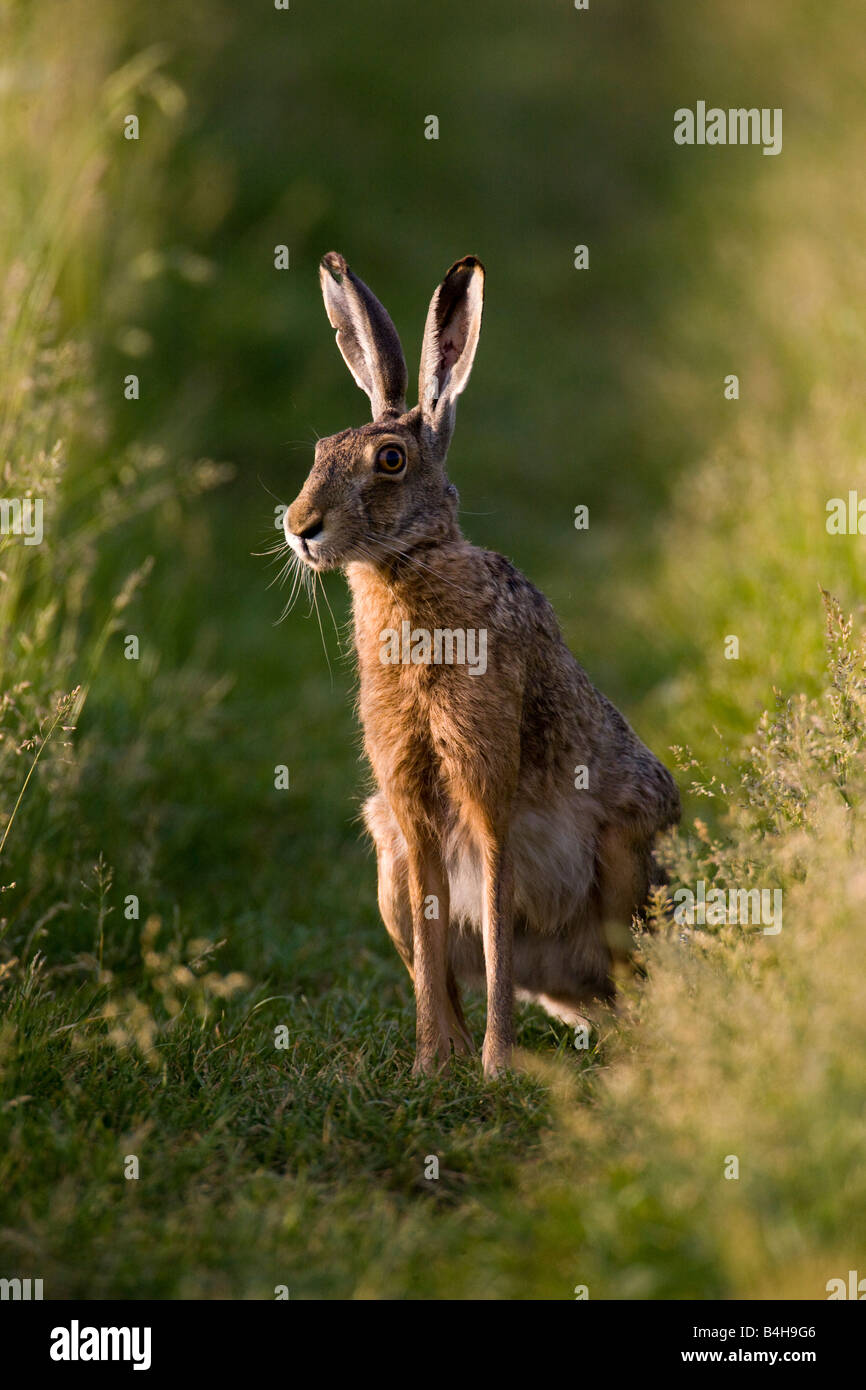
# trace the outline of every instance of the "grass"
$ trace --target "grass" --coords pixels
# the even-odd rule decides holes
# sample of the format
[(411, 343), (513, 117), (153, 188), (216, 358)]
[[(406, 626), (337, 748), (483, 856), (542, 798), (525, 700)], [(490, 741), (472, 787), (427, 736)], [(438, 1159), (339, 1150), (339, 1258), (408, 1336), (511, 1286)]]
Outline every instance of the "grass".
[[(823, 15), (801, 0), (780, 20), (727, 0), (709, 18), (683, 3), (640, 17), (620, 4), (578, 16), (551, 4), (544, 25), (518, 4), (484, 3), (455, 48), (449, 30), (388, 1), (377, 36), (345, 5), (339, 45), (312, 8), (242, 17), (227, 3), (123, 7), (75, 1), (76, 43), (48, 6), (0, 5), (0, 275), (0, 457), (4, 495), (45, 499), (46, 544), (0, 539), (0, 1274), (44, 1279), (46, 1297), (270, 1297), (285, 1284), (293, 1297), (536, 1298), (677, 1298), (825, 1296), (826, 1281), (863, 1264), (863, 915), (864, 653), (861, 645), (864, 539), (827, 535), (825, 502), (858, 486), (864, 449), (861, 123), (863, 43), (853, 3)], [(275, 627), (283, 602), (263, 561), (277, 501), (290, 501), (306, 473), (312, 437), (363, 419), (362, 400), (338, 361), (317, 295), (315, 261), (332, 244), (341, 248), (391, 307), (413, 362), (428, 294), (454, 256), (474, 249), (489, 263), (486, 328), (451, 456), (470, 536), (510, 554), (553, 598), (572, 648), (656, 750), (678, 765), (685, 824), (665, 849), (673, 884), (783, 888), (784, 927), (776, 938), (729, 923), (681, 931), (657, 903), (655, 932), (637, 943), (645, 977), (626, 988), (619, 1014), (600, 1014), (587, 1051), (535, 1009), (519, 1010), (519, 1067), (492, 1086), (471, 1061), (432, 1081), (411, 1081), (412, 992), (377, 917), (373, 860), (356, 823), (362, 789), (350, 658), (299, 611)], [(784, 152), (677, 150), (669, 135), (674, 107), (717, 92), (720, 103), (784, 106)], [(576, 241), (591, 244), (589, 275), (570, 270)], [(419, 136), (428, 110), (442, 118), (438, 146)], [(273, 245), (291, 244), (289, 275), (272, 270)], [(347, 614), (340, 578), (327, 588), (339, 624)], [(127, 112), (141, 115), (139, 143), (120, 136)], [(573, 530), (576, 503), (590, 505), (590, 531)], [(727, 372), (739, 373), (741, 400), (724, 401)], [(140, 400), (123, 399), (127, 373), (140, 375)], [(273, 786), (278, 764), (291, 770), (287, 793)], [(403, 54), (425, 53), (423, 78)], [(484, 1001), (469, 1008), (480, 1037)]]

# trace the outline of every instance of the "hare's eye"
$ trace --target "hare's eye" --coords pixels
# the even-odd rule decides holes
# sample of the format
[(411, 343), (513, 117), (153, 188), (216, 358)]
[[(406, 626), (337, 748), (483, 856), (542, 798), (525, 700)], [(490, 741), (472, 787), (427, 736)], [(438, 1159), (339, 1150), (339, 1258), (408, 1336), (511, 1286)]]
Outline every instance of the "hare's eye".
[(403, 450), (396, 445), (390, 444), (380, 448), (376, 457), (376, 465), (379, 471), (392, 475), (398, 474), (405, 468), (406, 460)]

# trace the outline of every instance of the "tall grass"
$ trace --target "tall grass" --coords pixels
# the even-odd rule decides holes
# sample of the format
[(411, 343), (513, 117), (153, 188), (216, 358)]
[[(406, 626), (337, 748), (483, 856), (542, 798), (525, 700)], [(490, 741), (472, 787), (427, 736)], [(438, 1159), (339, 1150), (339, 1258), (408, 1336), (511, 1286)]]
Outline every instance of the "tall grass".
[[(3, 496), (45, 500), (45, 543), (0, 538), (0, 1273), (44, 1278), (47, 1296), (271, 1297), (277, 1283), (299, 1296), (563, 1297), (586, 1284), (591, 1297), (824, 1297), (827, 1281), (862, 1262), (864, 803), (863, 537), (828, 534), (825, 502), (861, 485), (863, 443), (862, 37), (855, 5), (791, 4), (783, 18), (739, 0), (713, 8), (603, 6), (576, 46), (568, 7), (549, 5), (547, 30), (517, 1), (487, 0), (455, 52), (450, 29), (389, 0), (376, 44), (358, 7), (338, 6), (348, 47), (310, 10), (281, 22), (219, 1), (166, 7), (71, 0), (63, 5), (0, 4), (0, 464)], [(347, 661), (328, 672), (317, 629), (298, 614), (274, 630), (281, 605), (253, 552), (305, 471), (313, 435), (360, 419), (315, 298), (315, 257), (332, 243), (356, 255), (405, 328), (453, 254), (474, 248), (494, 266), (485, 335), (452, 457), (473, 539), (505, 548), (551, 592), (575, 650), (657, 750), (677, 760), (687, 816), (665, 846), (671, 886), (781, 889), (783, 929), (675, 924), (662, 894), (618, 1013), (600, 1013), (588, 1052), (534, 1009), (520, 1010), (518, 1071), (489, 1087), (472, 1060), (429, 1082), (411, 1082), (412, 994), (377, 919), (373, 865), (353, 820), (360, 788)], [(785, 152), (673, 150), (669, 115), (702, 87), (708, 99), (785, 106)], [(461, 141), (424, 150), (407, 114), (438, 99)], [(431, 96), (404, 55), (423, 42), (429, 72), (448, 72)], [(275, 280), (271, 248), (287, 238), (299, 273)], [(586, 235), (594, 268), (580, 281), (564, 253)], [(570, 512), (588, 499), (593, 526), (576, 541)], [(139, 113), (146, 139), (124, 142), (123, 116)], [(273, 768), (290, 764), (291, 794), (274, 790)], [(206, 461), (230, 452), (241, 464), (230, 488), (228, 470)], [(127, 373), (141, 375), (141, 400), (123, 400)], [(726, 373), (740, 375), (740, 401), (723, 400)], [(124, 659), (127, 634), (140, 637), (140, 660)]]
[[(137, 441), (116, 455), (112, 452), (111, 401), (105, 382), (97, 386), (92, 321), (120, 289), (106, 272), (105, 182), (110, 164), (119, 160), (122, 113), (159, 88), (159, 52), (150, 51), (112, 70), (124, 37), (109, 20), (110, 10), (74, 3), (65, 9), (65, 21), (85, 26), (91, 42), (71, 49), (52, 9), (5, 4), (0, 15), (4, 60), (0, 69), (0, 157), (4, 170), (4, 196), (0, 210), (0, 264), (4, 278), (0, 319), (0, 460), (4, 497), (41, 501), (45, 535), (42, 544), (29, 547), (15, 534), (0, 535), (0, 770), (0, 833), (7, 866), (20, 836), (23, 862), (32, 857), (26, 839), (48, 834), (47, 821), (69, 815), (74, 786), (71, 732), (83, 709), (95, 673), (153, 559), (115, 571), (113, 594), (96, 581), (101, 549), (126, 533), (134, 516), (161, 511), (219, 482), (225, 473), (203, 462), (176, 480), (163, 449)], [(74, 867), (56, 862), (40, 886), (31, 874), (23, 894), (29, 912), (38, 893), (64, 885)], [(165, 149), (158, 144), (142, 157), (143, 179)], [(163, 105), (176, 114), (179, 103), (163, 96)]]

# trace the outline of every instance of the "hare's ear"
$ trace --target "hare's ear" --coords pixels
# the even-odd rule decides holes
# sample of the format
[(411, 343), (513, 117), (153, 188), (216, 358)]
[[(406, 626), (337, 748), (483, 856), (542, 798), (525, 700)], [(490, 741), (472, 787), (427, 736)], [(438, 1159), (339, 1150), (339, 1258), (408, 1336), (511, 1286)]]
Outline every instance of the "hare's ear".
[(364, 283), (356, 277), (340, 253), (328, 252), (320, 262), (320, 279), (327, 316), (336, 333), (337, 344), (354, 379), (370, 398), (373, 420), (387, 413), (403, 414), (406, 408), (405, 399), (407, 371), (398, 335), (387, 312)]
[(454, 263), (433, 295), (428, 312), (423, 338), (419, 379), (419, 399), (424, 419), (446, 447), (453, 429), (456, 398), (463, 391), (470, 375), (481, 327), (485, 271), (481, 262), (475, 256), (467, 256)]

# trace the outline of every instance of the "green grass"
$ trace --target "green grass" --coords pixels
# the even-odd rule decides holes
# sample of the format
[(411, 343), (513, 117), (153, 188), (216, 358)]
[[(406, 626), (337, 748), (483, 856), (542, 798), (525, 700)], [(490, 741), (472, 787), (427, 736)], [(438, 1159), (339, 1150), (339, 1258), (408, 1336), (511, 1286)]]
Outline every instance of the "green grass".
[[(804, 0), (771, 17), (744, 0), (660, 7), (493, 4), (444, 6), (438, 20), (387, 0), (375, 29), (354, 6), (244, 14), (227, 0), (154, 7), (67, 0), (63, 7), (0, 3), (0, 463), (3, 495), (45, 498), (46, 544), (0, 542), (0, 1275), (43, 1278), (47, 1297), (269, 1297), (282, 1284), (296, 1297), (569, 1298), (584, 1284), (593, 1298), (823, 1297), (827, 1280), (863, 1264), (863, 962), (864, 652), (842, 616), (862, 602), (864, 538), (827, 536), (825, 501), (862, 485), (865, 197), (860, 176), (864, 42), (853, 2), (826, 13)], [(427, 298), (450, 261), (473, 250), (488, 263), (486, 325), (450, 459), (471, 539), (509, 553), (552, 597), (573, 650), (678, 775), (687, 810), (666, 851), (673, 884), (782, 887), (785, 925), (776, 938), (730, 924), (680, 933), (658, 903), (655, 933), (637, 943), (644, 975), (598, 1020), (587, 1052), (537, 1010), (520, 1008), (518, 1067), (505, 1081), (483, 1084), (476, 1058), (429, 1082), (412, 1081), (412, 990), (377, 917), (374, 861), (357, 824), (364, 786), (346, 641), (299, 609), (277, 626), (285, 594), (267, 587), (275, 502), (292, 499), (309, 467), (313, 437), (363, 420), (365, 403), (339, 362), (317, 293), (316, 262), (336, 245), (392, 309), (413, 371)], [(721, 104), (784, 106), (784, 154), (676, 149), (671, 113), (702, 95)], [(338, 575), (326, 582), (338, 626), (348, 610)], [(574, 243), (591, 245), (591, 271), (571, 270)], [(291, 245), (292, 271), (273, 271), (273, 245)], [(141, 141), (120, 137), (128, 112), (141, 115)], [(724, 401), (723, 376), (739, 373), (741, 400)], [(429, 111), (441, 115), (438, 145), (421, 135)], [(123, 400), (127, 373), (140, 374), (141, 400)], [(572, 527), (576, 503), (590, 505), (589, 532)], [(290, 767), (290, 790), (274, 790), (276, 765)], [(139, 637), (139, 661), (123, 658), (127, 635)], [(483, 1000), (468, 1007), (480, 1038)]]

